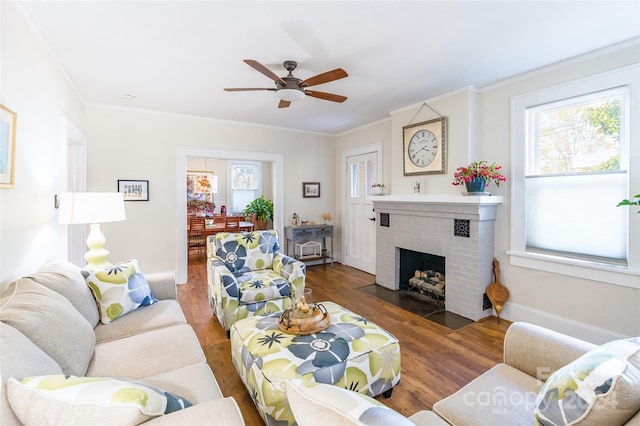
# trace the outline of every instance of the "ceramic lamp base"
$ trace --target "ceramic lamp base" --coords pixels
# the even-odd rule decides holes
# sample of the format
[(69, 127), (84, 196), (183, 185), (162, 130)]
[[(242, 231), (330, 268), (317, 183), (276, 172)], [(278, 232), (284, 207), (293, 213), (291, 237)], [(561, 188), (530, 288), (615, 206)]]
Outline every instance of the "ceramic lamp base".
[(87, 245), (90, 249), (85, 253), (84, 257), (87, 262), (84, 269), (93, 271), (98, 270), (111, 265), (107, 260), (109, 253), (104, 247), (106, 240), (100, 229), (100, 224), (90, 224), (90, 233), (87, 239)]

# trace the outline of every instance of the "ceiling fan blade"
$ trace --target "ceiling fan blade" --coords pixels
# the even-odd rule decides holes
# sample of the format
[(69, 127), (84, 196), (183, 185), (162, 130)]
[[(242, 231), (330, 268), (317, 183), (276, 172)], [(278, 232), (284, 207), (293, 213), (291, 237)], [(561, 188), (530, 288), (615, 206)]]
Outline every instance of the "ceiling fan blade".
[(283, 84), (281, 85), (286, 85), (286, 82), (282, 78), (278, 76), (266, 67), (257, 61), (255, 60), (247, 59), (243, 61), (253, 68), (276, 82)]
[(348, 99), (347, 97), (340, 95), (330, 93), (322, 92), (317, 91), (305, 90), (305, 94), (309, 96), (325, 100), (342, 103)]
[(349, 75), (343, 69), (339, 68), (315, 76), (302, 81), (300, 85), (308, 87), (325, 83), (337, 80), (343, 78), (347, 77)]
[(273, 88), (225, 88), (222, 90), (229, 91), (274, 91), (277, 89)]
[(290, 106), (291, 102), (289, 101), (284, 100), (280, 100), (279, 105), (278, 103), (278, 108), (286, 108)]

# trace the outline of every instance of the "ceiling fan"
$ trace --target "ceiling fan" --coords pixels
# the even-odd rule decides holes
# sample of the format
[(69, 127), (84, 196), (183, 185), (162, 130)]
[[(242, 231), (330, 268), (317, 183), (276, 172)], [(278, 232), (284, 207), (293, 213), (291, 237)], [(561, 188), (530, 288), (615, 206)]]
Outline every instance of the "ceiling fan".
[(307, 87), (313, 86), (337, 80), (349, 76), (343, 69), (339, 68), (302, 80), (292, 75), (297, 66), (297, 62), (288, 60), (284, 62), (283, 66), (289, 72), (287, 76), (283, 77), (279, 77), (265, 66), (255, 60), (247, 59), (243, 61), (253, 68), (271, 79), (275, 82), (275, 88), (225, 88), (224, 91), (261, 91), (259, 90), (273, 91), (280, 100), (278, 108), (284, 108), (289, 107), (292, 101), (303, 99), (306, 96), (314, 97), (319, 99), (342, 103), (348, 98), (340, 95), (312, 90), (308, 90)]

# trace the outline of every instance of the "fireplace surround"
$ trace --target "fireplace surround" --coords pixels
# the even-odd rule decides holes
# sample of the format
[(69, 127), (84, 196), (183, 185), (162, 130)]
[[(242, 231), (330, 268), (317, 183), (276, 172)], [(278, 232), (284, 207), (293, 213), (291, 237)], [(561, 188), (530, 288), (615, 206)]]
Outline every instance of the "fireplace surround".
[(374, 197), (373, 203), (377, 218), (376, 239), (376, 283), (392, 290), (400, 290), (400, 248), (444, 257), (446, 266), (446, 310), (470, 319), (475, 320), (491, 315), (491, 311), (484, 302), (485, 288), (493, 281), (492, 266), (494, 255), (494, 233), (497, 208), (503, 201), (502, 196), (422, 195), (391, 195)]

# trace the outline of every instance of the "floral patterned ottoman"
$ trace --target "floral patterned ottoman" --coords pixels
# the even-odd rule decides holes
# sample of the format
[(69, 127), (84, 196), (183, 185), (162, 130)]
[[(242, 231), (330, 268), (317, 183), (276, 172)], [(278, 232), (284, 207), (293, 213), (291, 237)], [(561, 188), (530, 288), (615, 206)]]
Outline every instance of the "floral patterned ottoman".
[(295, 420), (288, 405), (285, 390), (285, 382), (290, 379), (299, 379), (331, 384), (372, 396), (383, 394), (390, 397), (393, 387), (399, 383), (401, 358), (399, 343), (395, 337), (368, 320), (332, 302), (321, 302), (330, 314), (331, 325), (321, 332), (311, 335), (297, 336), (280, 331), (277, 323), (280, 313), (242, 319), (231, 326), (231, 348), (233, 362), (266, 425), (293, 424)]

